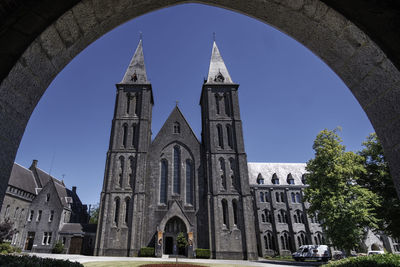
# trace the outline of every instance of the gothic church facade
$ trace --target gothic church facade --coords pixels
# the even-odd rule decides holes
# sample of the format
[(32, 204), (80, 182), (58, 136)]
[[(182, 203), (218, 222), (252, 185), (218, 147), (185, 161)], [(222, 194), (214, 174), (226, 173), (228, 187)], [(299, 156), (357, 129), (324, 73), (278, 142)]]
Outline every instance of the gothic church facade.
[(152, 87), (147, 78), (143, 54), (142, 42), (141, 40), (122, 80), (118, 85), (115, 108), (100, 204), (100, 214), (95, 251), (96, 255), (110, 255), (129, 256), (136, 255), (141, 247), (155, 247), (156, 255), (177, 253), (177, 235), (182, 232), (190, 244), (183, 253), (191, 258), (195, 248), (209, 248), (214, 258), (253, 259), (257, 258), (257, 251), (253, 205), (253, 197), (250, 191), (246, 156), (244, 145), (238, 98), (238, 84), (233, 83), (215, 42), (213, 46), (208, 78), (203, 85), (200, 101), (202, 121), (202, 140), (198, 140), (177, 106), (174, 109), (156, 137), (152, 141), (151, 128), (153, 97)]

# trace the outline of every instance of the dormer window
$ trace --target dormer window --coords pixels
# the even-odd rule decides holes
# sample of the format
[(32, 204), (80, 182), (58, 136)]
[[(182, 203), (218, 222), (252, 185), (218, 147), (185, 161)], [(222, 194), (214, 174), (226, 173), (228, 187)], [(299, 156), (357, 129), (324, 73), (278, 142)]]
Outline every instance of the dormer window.
[(294, 179), (291, 173), (289, 173), (287, 177), (287, 182), (288, 184), (293, 185), (295, 184)]
[(279, 180), (275, 172), (272, 177), (272, 181), (271, 179), (272, 183), (272, 184), (279, 185)]
[(222, 82), (220, 83), (224, 82), (225, 79), (221, 72), (219, 71), (217, 75), (215, 76), (214, 81), (217, 82)]
[(134, 72), (134, 73), (131, 77), (131, 81), (137, 82), (136, 81), (138, 80), (136, 72)]
[(174, 134), (179, 134), (180, 132), (180, 126), (179, 122), (175, 122), (173, 126), (173, 130)]
[(259, 173), (257, 179), (257, 184), (264, 184), (264, 179), (262, 175), (260, 174), (262, 173)]

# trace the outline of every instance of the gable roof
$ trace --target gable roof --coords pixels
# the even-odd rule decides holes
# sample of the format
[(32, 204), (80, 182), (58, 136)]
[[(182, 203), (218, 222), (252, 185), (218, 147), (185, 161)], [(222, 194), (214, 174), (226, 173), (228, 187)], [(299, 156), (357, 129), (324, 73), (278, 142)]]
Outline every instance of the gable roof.
[(34, 176), (31, 170), (27, 169), (20, 165), (14, 162), (13, 166), (8, 184), (12, 186), (36, 195), (36, 193), (35, 189), (37, 185), (35, 181)]
[(152, 142), (153, 143), (157, 141), (162, 135), (166, 134), (170, 135), (172, 131), (174, 122), (179, 122), (180, 126), (180, 130), (183, 131), (184, 129), (188, 129), (187, 130), (192, 137), (194, 137), (197, 142), (200, 143), (198, 139), (193, 130), (180, 110), (178, 106), (175, 106), (174, 108), (156, 136)]

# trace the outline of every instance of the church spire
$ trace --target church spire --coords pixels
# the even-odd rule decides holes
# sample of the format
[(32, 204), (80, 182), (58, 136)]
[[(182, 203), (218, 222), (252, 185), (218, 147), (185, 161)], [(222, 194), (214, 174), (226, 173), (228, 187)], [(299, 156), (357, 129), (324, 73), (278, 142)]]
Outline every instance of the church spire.
[(211, 58), (210, 63), (208, 76), (207, 81), (207, 83), (233, 83), (221, 55), (215, 41), (214, 39)]
[(142, 39), (140, 39), (139, 43), (129, 65), (121, 82), (123, 84), (145, 84), (149, 83), (147, 79), (146, 71), (144, 61), (143, 49), (142, 44)]

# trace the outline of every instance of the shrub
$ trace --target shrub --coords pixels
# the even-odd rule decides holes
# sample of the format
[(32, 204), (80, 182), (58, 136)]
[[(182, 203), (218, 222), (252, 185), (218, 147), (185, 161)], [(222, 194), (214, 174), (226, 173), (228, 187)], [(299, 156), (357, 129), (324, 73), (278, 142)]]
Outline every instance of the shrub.
[(195, 250), (196, 256), (196, 258), (202, 258), (206, 259), (210, 258), (210, 250), (208, 249), (203, 249), (199, 248)]
[(83, 265), (77, 262), (71, 262), (68, 260), (60, 260), (45, 258), (41, 258), (34, 256), (26, 256), (4, 255), (0, 255), (0, 266), (5, 267), (34, 267), (38, 266), (43, 267), (55, 267), (53, 266), (62, 267), (83, 267)]
[(64, 248), (64, 246), (61, 241), (58, 241), (55, 245), (52, 251), (52, 253), (57, 254), (59, 254), (63, 252)]
[(140, 250), (139, 256), (142, 257), (154, 257), (155, 253), (155, 252), (154, 248), (150, 247), (142, 247)]
[(381, 254), (379, 255), (375, 255), (355, 257), (343, 259), (335, 262), (332, 262), (323, 266), (330, 267), (367, 267), (371, 266), (382, 267), (391, 267), (400, 266), (400, 255), (390, 254)]
[(21, 252), (21, 249), (19, 248), (17, 248), (11, 245), (10, 243), (4, 242), (5, 243), (0, 243), (0, 254), (4, 255), (7, 254), (15, 252)]

